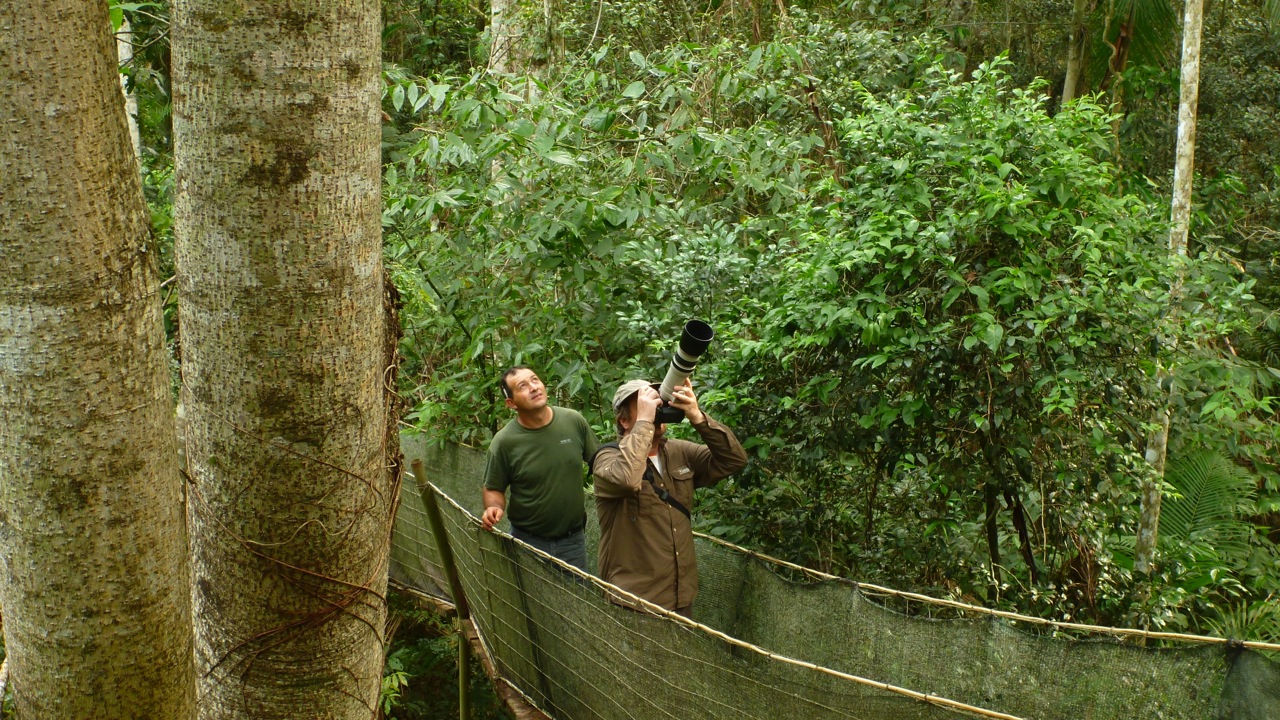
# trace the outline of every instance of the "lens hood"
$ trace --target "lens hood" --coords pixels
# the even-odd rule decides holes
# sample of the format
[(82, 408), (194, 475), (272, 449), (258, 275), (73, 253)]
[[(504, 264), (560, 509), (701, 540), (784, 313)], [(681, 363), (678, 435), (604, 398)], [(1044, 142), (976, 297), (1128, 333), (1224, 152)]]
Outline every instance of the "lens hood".
[(695, 359), (701, 356), (709, 346), (714, 337), (714, 332), (710, 325), (703, 321), (696, 319), (688, 321), (683, 329), (679, 345), (680, 352), (686, 356)]

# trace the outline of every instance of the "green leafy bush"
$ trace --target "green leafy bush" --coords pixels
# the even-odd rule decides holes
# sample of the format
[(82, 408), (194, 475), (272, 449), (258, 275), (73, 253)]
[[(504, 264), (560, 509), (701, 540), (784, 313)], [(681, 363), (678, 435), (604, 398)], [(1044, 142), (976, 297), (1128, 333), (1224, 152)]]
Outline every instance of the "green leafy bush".
[[(1128, 187), (1112, 164), (1111, 115), (1088, 99), (1050, 117), (1042, 86), (1015, 87), (999, 59), (965, 77), (952, 70), (935, 40), (902, 42), (886, 34), (796, 15), (785, 31), (760, 44), (675, 45), (647, 54), (601, 47), (533, 79), (490, 76), (393, 79), (388, 101), (415, 121), (388, 154), (385, 221), (389, 263), (405, 297), (407, 385), (417, 404), (410, 421), (434, 438), (480, 444), (509, 414), (497, 398), (496, 376), (505, 364), (530, 363), (553, 385), (557, 401), (581, 408), (603, 436), (612, 433), (606, 398), (623, 377), (661, 375), (682, 322), (696, 316), (716, 327), (717, 341), (695, 374), (704, 406), (733, 425), (757, 459), (750, 470), (704, 494), (701, 516), (705, 530), (820, 569), (1068, 618), (1110, 622), (1183, 623), (1191, 594), (1146, 595), (1133, 578), (1129, 558), (1150, 420), (1170, 395), (1154, 384), (1156, 363), (1174, 367), (1175, 452), (1226, 442), (1259, 474), (1274, 443), (1265, 426), (1272, 408), (1255, 369), (1223, 357), (1226, 338), (1246, 325), (1250, 287), (1230, 264), (1210, 253), (1176, 264), (1168, 258), (1165, 203)], [(1256, 569), (1216, 575), (1199, 598), (1266, 594)]]
[[(751, 287), (751, 267), (762, 243), (787, 230), (787, 212), (804, 202), (818, 172), (836, 160), (824, 145), (822, 120), (814, 116), (815, 78), (807, 73), (803, 46), (781, 42), (756, 47), (676, 45), (651, 57), (604, 48), (567, 66), (552, 79), (525, 81), (482, 74), (417, 82), (399, 77), (389, 95), (395, 107), (413, 106), (421, 116), (411, 143), (393, 149), (385, 175), (388, 262), (407, 300), (405, 363), (419, 406), (410, 420), (441, 439), (480, 443), (508, 414), (498, 401), (496, 377), (505, 364), (532, 363), (558, 390), (558, 401), (581, 405), (605, 433), (612, 424), (597, 414), (604, 398), (625, 374), (659, 372), (683, 321), (692, 313), (733, 314), (718, 298)], [(848, 72), (900, 57), (885, 34), (847, 31), (836, 35), (851, 48), (841, 67)], [(701, 258), (712, 252), (724, 259), (694, 269), (683, 254)], [(917, 59), (897, 60), (896, 76), (907, 77)]]

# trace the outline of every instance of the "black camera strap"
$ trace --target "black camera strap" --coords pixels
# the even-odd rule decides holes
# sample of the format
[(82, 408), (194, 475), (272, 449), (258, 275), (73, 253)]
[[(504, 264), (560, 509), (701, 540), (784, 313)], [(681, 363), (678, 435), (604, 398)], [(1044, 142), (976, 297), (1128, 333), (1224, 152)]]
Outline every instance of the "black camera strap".
[[(646, 468), (643, 477), (650, 485), (655, 494), (665, 503), (684, 514), (691, 522), (691, 512), (687, 507), (671, 495), (666, 489), (658, 487), (655, 481), (654, 467), (646, 458)], [(599, 451), (607, 447), (618, 449), (620, 445), (616, 442), (609, 442), (601, 445), (598, 451), (592, 457), (589, 465), (593, 466)]]
[(646, 460), (646, 470), (644, 476), (657, 496), (666, 503), (682, 513), (691, 521), (691, 511), (671, 495), (666, 489), (658, 487), (655, 482), (654, 475), (654, 470), (651, 464)]

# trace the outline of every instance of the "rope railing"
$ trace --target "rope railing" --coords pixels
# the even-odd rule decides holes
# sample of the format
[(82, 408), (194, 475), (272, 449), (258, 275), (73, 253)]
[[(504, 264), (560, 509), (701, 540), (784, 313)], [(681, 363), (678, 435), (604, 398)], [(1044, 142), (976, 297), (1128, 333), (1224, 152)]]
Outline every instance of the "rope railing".
[[(1018, 717), (942, 697), (835, 670), (772, 652), (662, 608), (563, 562), (500, 531), (494, 531), (496, 536), (513, 547), (518, 544), (521, 549), (579, 583), (596, 588), (602, 596), (622, 599), (650, 614), (715, 638), (728, 645), (754, 653), (770, 661), (789, 665), (969, 715), (1004, 720), (1023, 720)], [(492, 631), (500, 637), (516, 636), (533, 647), (537, 644), (526, 630), (502, 619), (504, 615), (529, 618), (531, 614), (526, 607), (519, 607), (504, 598), (513, 595), (535, 602), (538, 613), (555, 621), (535, 626), (538, 633), (562, 632), (570, 627), (590, 634), (599, 640), (599, 645), (621, 662), (632, 662), (622, 644), (610, 639), (611, 634), (587, 626), (579, 619), (563, 611), (568, 603), (550, 603), (531, 597), (517, 584), (496, 580), (507, 587), (508, 593), (499, 593), (489, 602), (501, 602), (509, 613), (495, 612)], [(557, 664), (556, 677), (570, 677), (576, 682), (568, 683), (553, 679), (549, 681), (561, 692), (577, 691), (584, 685), (592, 686), (600, 696), (610, 696), (596, 681), (601, 675), (610, 678), (614, 687), (627, 686), (627, 681), (610, 666), (602, 664), (595, 668), (598, 672), (586, 674), (546, 654), (535, 656), (512, 646), (516, 658), (530, 665)], [(638, 720), (665, 717), (675, 720), (689, 716), (647, 701), (642, 708), (626, 707), (613, 700), (613, 709), (619, 716)], [(744, 713), (742, 708), (714, 697), (694, 693), (700, 701), (717, 706), (727, 715), (749, 719), (771, 720), (777, 716), (771, 708), (759, 714)], [(849, 710), (822, 703), (810, 697), (792, 694), (798, 703), (833, 716), (845, 716)], [(480, 524), (470, 512), (438, 488), (419, 479), (420, 485), (430, 486), (438, 498), (451, 505), (459, 516), (467, 518), (474, 529)], [(675, 652), (685, 666), (695, 672), (712, 669), (712, 664), (698, 657)], [(611, 626), (615, 632), (639, 639), (639, 631), (616, 621)], [(735, 682), (747, 685), (760, 684), (759, 679), (733, 672)], [(656, 673), (641, 666), (638, 670), (656, 681), (661, 681)]]
[(1280, 644), (1255, 641), (1245, 641), (1209, 636), (1094, 625), (1041, 618), (940, 598), (894, 589), (828, 574), (738, 546), (718, 538), (700, 533), (694, 533), (705, 540), (820, 580), (849, 584), (865, 594), (906, 599), (923, 604), (947, 607), (969, 613), (991, 616), (1013, 621), (1053, 628), (1074, 630), (1088, 633), (1118, 637), (1136, 637), (1147, 639), (1218, 645), (1236, 645), (1244, 648), (1263, 651), (1280, 651)]
[[(1256, 717), (1223, 711), (1230, 702), (1242, 707), (1258, 701), (1247, 687), (1269, 687), (1273, 663), (1249, 649), (1272, 650), (1273, 645), (1042, 619), (838, 578), (700, 534), (696, 539), (703, 581), (693, 620), (662, 609), (522, 543), (502, 531), (483, 531), (471, 507), (480, 506), (479, 456), (445, 451), (430, 472), (445, 483), (422, 483), (421, 491), (438, 499), (445, 526), (441, 541), (450, 543), (478, 642), (495, 669), (530, 705), (555, 718), (615, 718), (623, 720), (688, 717), (761, 719), (782, 717), (927, 719), (965, 717), (1043, 719), (1162, 717), (1177, 720), (1206, 717)], [(436, 539), (428, 530), (421, 497), (402, 501), (393, 544), (397, 575), (437, 596), (450, 594)], [(893, 609), (893, 600), (948, 610), (905, 614)], [(1163, 641), (1159, 649), (1118, 641), (1132, 635)], [(589, 564), (593, 563), (598, 526), (587, 523)], [(1024, 624), (1053, 628), (1053, 633), (1028, 632)], [(404, 492), (420, 490), (408, 481)]]

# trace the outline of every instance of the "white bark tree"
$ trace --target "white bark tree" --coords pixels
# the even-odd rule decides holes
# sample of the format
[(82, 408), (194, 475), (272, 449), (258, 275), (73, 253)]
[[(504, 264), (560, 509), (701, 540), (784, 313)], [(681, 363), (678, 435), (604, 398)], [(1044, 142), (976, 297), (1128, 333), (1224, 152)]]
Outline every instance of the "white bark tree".
[(488, 32), (490, 43), (488, 69), (492, 72), (518, 75), (536, 72), (533, 50), (540, 32), (544, 46), (549, 44), (549, 30), (551, 22), (551, 8), (546, 0), (540, 3), (536, 0), (490, 0), (490, 16)]
[(199, 714), (201, 718), (367, 719), (376, 716), (383, 658), (386, 574), (398, 479), (388, 462), (396, 436), (389, 428), (386, 340), (380, 215), (380, 13), (376, 0), (286, 0), (270, 3), (176, 0), (173, 21), (176, 255), (179, 281), (183, 384)]
[(1065, 106), (1077, 97), (1079, 87), (1084, 65), (1087, 32), (1086, 17), (1090, 7), (1090, 0), (1074, 0), (1068, 47), (1068, 55), (1062, 92), (1061, 105)]
[[(1187, 256), (1187, 241), (1191, 206), (1200, 65), (1200, 50), (1203, 21), (1203, 0), (1186, 0), (1183, 28), (1183, 42), (1179, 112), (1169, 247), (1177, 263)], [(1158, 537), (1161, 501), (1161, 486), (1165, 471), (1170, 420), (1170, 412), (1167, 403), (1155, 421), (1156, 427), (1148, 443), (1145, 457), (1155, 470), (1154, 479), (1142, 484), (1142, 497), (1135, 555), (1135, 569), (1145, 573), (1151, 570)], [(1181, 298), (1181, 269), (1171, 290), (1170, 317), (1176, 319)], [(1171, 368), (1161, 368), (1159, 378), (1161, 387), (1167, 386), (1172, 394)]]
[(176, 463), (172, 397), (158, 291), (156, 254), (149, 237), (149, 219), (127, 129), (107, 5), (99, 0), (49, 0), (40, 4), (0, 0), (0, 566), (0, 591), (7, 659), (18, 716), (26, 720), (81, 718), (188, 718), (193, 715), (194, 693), (182, 486)]

